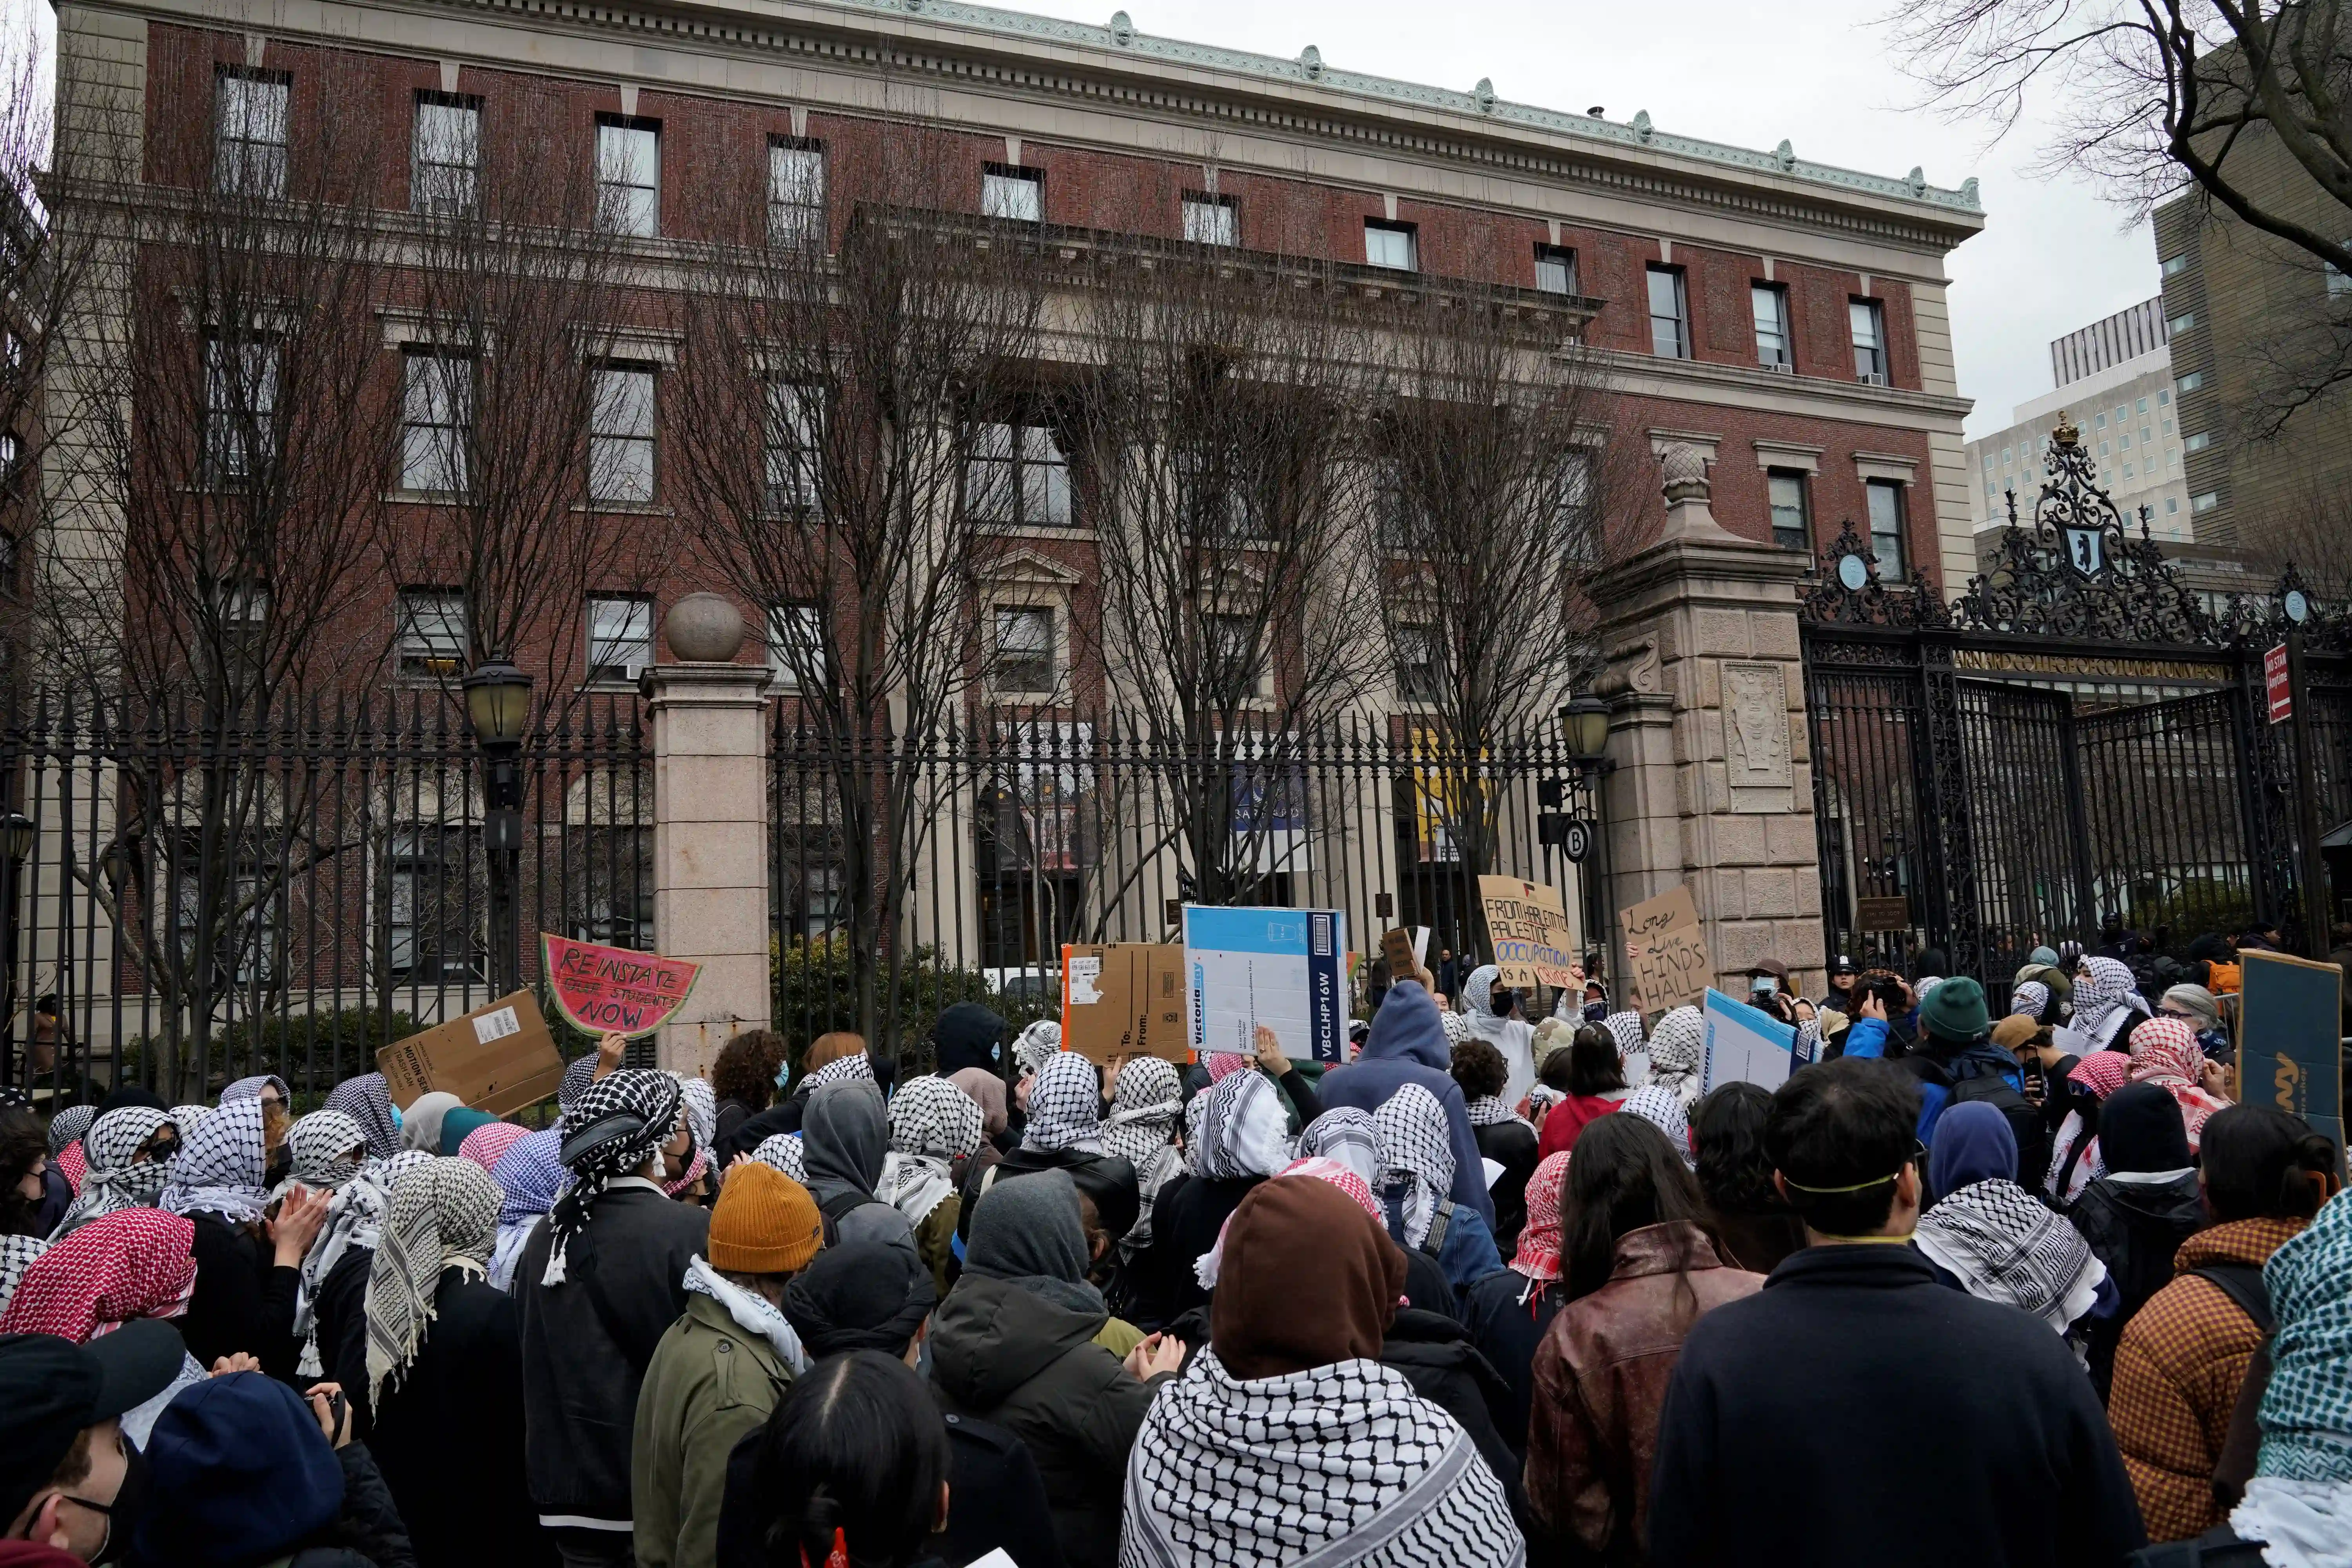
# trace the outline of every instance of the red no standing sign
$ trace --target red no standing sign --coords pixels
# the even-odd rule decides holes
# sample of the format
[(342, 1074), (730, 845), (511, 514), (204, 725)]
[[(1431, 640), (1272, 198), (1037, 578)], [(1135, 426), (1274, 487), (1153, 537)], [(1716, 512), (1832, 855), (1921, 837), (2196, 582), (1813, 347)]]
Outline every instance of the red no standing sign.
[(2286, 645), (2282, 644), (2268, 649), (2264, 657), (2264, 673), (2269, 722), (2274, 724), (2284, 722), (2292, 716), (2293, 707), (2288, 650)]

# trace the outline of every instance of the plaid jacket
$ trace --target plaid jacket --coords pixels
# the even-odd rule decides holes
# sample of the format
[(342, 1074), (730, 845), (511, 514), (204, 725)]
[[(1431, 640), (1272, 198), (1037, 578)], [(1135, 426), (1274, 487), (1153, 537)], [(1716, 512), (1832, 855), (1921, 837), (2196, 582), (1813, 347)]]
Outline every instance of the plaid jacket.
[(2214, 1262), (2261, 1265), (2306, 1222), (2266, 1218), (2225, 1223), (2189, 1237), (2175, 1255), (2176, 1277), (2125, 1325), (2116, 1355), (2108, 1416), (2152, 1542), (2191, 1539), (2222, 1522), (2227, 1515), (2213, 1498), (2210, 1477), (2227, 1434), (2238, 1390), (2261, 1337), (2253, 1323), (2218, 1286), (2189, 1271)]

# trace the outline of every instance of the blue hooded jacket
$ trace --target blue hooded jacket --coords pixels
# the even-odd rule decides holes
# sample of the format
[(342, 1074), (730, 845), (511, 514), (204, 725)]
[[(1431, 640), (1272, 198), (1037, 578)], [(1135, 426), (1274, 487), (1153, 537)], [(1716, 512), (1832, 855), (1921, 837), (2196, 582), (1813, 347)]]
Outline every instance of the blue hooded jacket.
[(1418, 1082), (1437, 1099), (1446, 1116), (1455, 1168), (1450, 1199), (1476, 1212), (1491, 1230), (1495, 1216), (1478, 1148), (1467, 1118), (1464, 1097), (1450, 1075), (1451, 1047), (1433, 1000), (1416, 981), (1401, 981), (1392, 985), (1374, 1018), (1359, 1060), (1327, 1071), (1316, 1086), (1323, 1109), (1355, 1108), (1371, 1115), (1404, 1085)]

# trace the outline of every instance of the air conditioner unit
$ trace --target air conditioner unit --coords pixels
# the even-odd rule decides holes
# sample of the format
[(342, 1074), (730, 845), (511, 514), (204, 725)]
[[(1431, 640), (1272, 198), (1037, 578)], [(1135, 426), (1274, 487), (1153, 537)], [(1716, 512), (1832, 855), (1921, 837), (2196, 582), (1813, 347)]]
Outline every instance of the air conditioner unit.
[(1780, 362), (1776, 362), (1767, 364), (1765, 368), (1778, 374), (1793, 375), (1793, 363), (1785, 360)]
[(1887, 376), (1883, 372), (1870, 372), (1858, 377), (1864, 384), (1881, 386), (1888, 385)]

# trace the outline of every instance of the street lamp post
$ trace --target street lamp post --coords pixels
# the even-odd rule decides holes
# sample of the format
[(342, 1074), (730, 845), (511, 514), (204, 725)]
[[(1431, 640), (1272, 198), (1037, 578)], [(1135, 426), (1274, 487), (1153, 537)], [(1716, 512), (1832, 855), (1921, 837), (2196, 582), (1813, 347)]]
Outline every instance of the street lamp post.
[[(1589, 950), (1593, 944), (1593, 933), (1606, 931), (1606, 817), (1601, 778), (1611, 768), (1606, 755), (1610, 716), (1607, 702), (1588, 692), (1570, 700), (1559, 710), (1571, 761), (1592, 804), (1594, 830), (1590, 868), (1580, 868), (1580, 882), (1584, 895), (1586, 942)], [(1610, 946), (1604, 936), (1600, 944), (1604, 951)]]
[(490, 978), (495, 994), (503, 995), (520, 988), (520, 941), (517, 903), (521, 834), (522, 785), (520, 756), (530, 708), (531, 678), (502, 656), (493, 656), (471, 670), (460, 682), (468, 721), (483, 756), (486, 774), (485, 831), (489, 888)]

